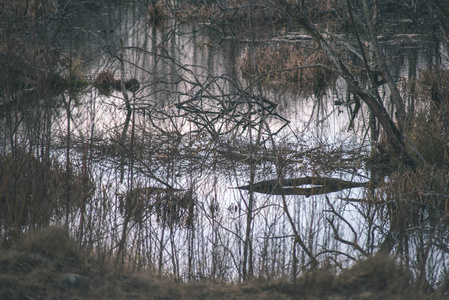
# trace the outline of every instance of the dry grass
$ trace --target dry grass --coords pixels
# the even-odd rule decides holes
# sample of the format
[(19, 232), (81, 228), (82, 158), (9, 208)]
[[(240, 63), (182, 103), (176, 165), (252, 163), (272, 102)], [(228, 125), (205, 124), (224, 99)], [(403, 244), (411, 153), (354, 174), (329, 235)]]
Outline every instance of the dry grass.
[[(113, 74), (110, 70), (106, 70), (99, 73), (93, 82), (93, 85), (99, 90), (100, 94), (106, 95), (110, 95), (113, 90), (121, 90), (121, 79), (115, 79)], [(124, 84), (125, 89), (130, 91), (135, 92), (140, 88), (140, 84), (138, 80), (134, 78), (132, 78), (125, 81)]]
[(431, 165), (439, 169), (446, 169), (449, 165), (449, 148), (448, 146), (449, 140), (449, 71), (443, 68), (432, 67), (421, 70), (418, 78), (402, 79), (401, 90), (408, 97), (409, 105), (411, 125), (406, 132), (408, 136), (424, 159)]
[(12, 248), (0, 254), (0, 299), (26, 299), (31, 297), (41, 299), (215, 299), (368, 299), (421, 299), (423, 295), (416, 292), (411, 275), (391, 258), (379, 255), (359, 261), (352, 267), (338, 274), (332, 270), (323, 269), (301, 275), (295, 282), (284, 281), (272, 282), (256, 282), (241, 284), (206, 283), (180, 284), (168, 279), (158, 279), (147, 273), (134, 273), (98, 263), (92, 255), (87, 255), (78, 249), (66, 230), (54, 226), (45, 230), (36, 232), (20, 241)]
[(398, 263), (390, 257), (379, 254), (369, 258), (360, 260), (353, 266), (350, 269), (346, 270), (339, 276), (343, 286), (347, 292), (366, 296), (370, 295), (378, 297), (395, 298), (404, 298), (408, 297), (412, 299), (417, 296), (416, 291), (411, 284), (413, 280), (411, 274), (404, 268), (398, 265)]
[(191, 23), (206, 23), (210, 24), (212, 20), (221, 19), (224, 17), (216, 6), (212, 5), (203, 4), (197, 3), (193, 3), (189, 1), (183, 1), (178, 7), (174, 7), (170, 10), (176, 19), (184, 22)]
[(5, 8), (4, 6), (5, 11), (15, 16), (21, 17), (25, 16), (35, 18), (54, 12), (57, 8), (57, 1), (49, 0), (14, 0), (12, 1), (4, 1)]
[(110, 93), (115, 85), (115, 79), (113, 74), (110, 70), (106, 70), (99, 73), (93, 82), (93, 85), (98, 89), (101, 94), (110, 94)]
[[(31, 154), (18, 148), (14, 153), (0, 156), (0, 204), (1, 208), (0, 212), (2, 236), (3, 240), (0, 240), (0, 246), (4, 246), (31, 228), (38, 228), (48, 226), (51, 219), (63, 217), (63, 210), (69, 207), (73, 208), (78, 206), (84, 197), (88, 197), (93, 188), (92, 182), (87, 178), (87, 174), (82, 175), (71, 171), (67, 172), (61, 165), (54, 161), (42, 161)], [(68, 193), (69, 190), (87, 191), (85, 193)], [(70, 204), (65, 201), (69, 200)]]
[(292, 45), (278, 45), (274, 46), (264, 46), (258, 47), (255, 51), (256, 57), (251, 50), (247, 49), (241, 61), (240, 68), (245, 76), (255, 76), (255, 65), (257, 65), (257, 71), (263, 83), (272, 86), (282, 86), (287, 85), (290, 87), (298, 90), (305, 95), (313, 94), (317, 96), (322, 96), (328, 88), (332, 87), (336, 79), (336, 74), (332, 72), (326, 67), (330, 65), (326, 57), (319, 51), (298, 48)]
[(449, 101), (449, 70), (437, 67), (430, 67), (430, 68), (421, 70), (419, 77), (415, 85), (413, 85), (414, 89), (412, 92), (416, 95), (422, 105), (421, 111), (428, 113), (429, 117), (433, 117), (428, 121), (436, 120), (434, 118), (438, 118), (442, 121), (446, 122), (445, 126), (449, 117), (449, 107), (448, 109)]
[(147, 17), (149, 23), (156, 26), (158, 25), (169, 17), (170, 13), (170, 9), (165, 1), (160, 1), (155, 4), (152, 4), (148, 5)]
[(425, 164), (413, 167), (405, 165), (399, 157), (394, 156), (386, 139), (380, 139), (379, 147), (384, 158), (384, 163), (389, 167), (388, 179), (382, 187), (375, 192), (375, 202), (383, 204), (376, 208), (380, 217), (379, 222), (387, 221), (390, 238), (395, 239), (391, 244), (386, 237), (381, 247), (393, 252), (400, 257), (403, 264), (413, 266), (417, 283), (424, 289), (430, 290), (441, 283), (427, 275), (427, 264), (431, 263), (429, 253), (434, 250), (433, 240), (447, 241), (446, 235), (448, 223), (448, 212), (449, 204), (447, 199), (449, 160), (448, 112), (449, 94), (447, 87), (449, 80), (449, 71), (437, 68), (431, 68), (426, 70), (422, 70), (418, 79), (403, 80), (402, 85), (402, 92), (408, 97), (410, 125), (406, 130), (407, 136), (413, 144), (413, 149), (410, 143), (406, 143), (410, 153), (417, 151), (424, 160)]

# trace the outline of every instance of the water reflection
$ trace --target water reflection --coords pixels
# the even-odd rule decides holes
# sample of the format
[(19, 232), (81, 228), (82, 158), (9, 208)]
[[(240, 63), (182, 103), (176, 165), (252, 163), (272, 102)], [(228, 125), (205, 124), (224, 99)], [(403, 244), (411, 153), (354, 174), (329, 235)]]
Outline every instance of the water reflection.
[[(239, 72), (238, 61), (245, 46), (231, 41), (222, 41), (193, 27), (168, 23), (156, 28), (148, 26), (147, 21), (132, 10), (121, 12), (121, 28), (110, 37), (105, 55), (94, 59), (86, 58), (93, 78), (104, 69), (112, 70), (116, 78), (120, 78), (119, 50), (119, 38), (123, 39), (126, 78), (138, 78), (141, 87), (136, 93), (126, 92), (132, 107), (132, 123), (125, 140), (121, 138), (126, 120), (125, 100), (121, 91), (114, 91), (110, 96), (100, 95), (96, 88), (79, 95), (78, 104), (71, 112), (73, 139), (83, 141), (95, 140), (93, 148), (102, 149), (99, 163), (91, 166), (93, 174), (101, 174), (96, 181), (102, 186), (113, 185), (108, 196), (113, 203), (109, 212), (116, 216), (109, 222), (103, 219), (103, 239), (119, 246), (124, 242), (137, 253), (142, 265), (158, 264), (157, 271), (161, 271), (160, 266), (170, 269), (182, 279), (208, 275), (224, 279), (239, 277), (243, 255), (240, 251), (245, 230), (245, 218), (249, 205), (247, 192), (231, 188), (247, 184), (253, 163), (257, 164), (256, 181), (275, 177), (278, 161), (267, 139), (270, 135), (262, 121), (267, 123), (272, 133), (284, 128), (275, 138), (278, 148), (287, 159), (286, 177), (316, 173), (320, 167), (308, 158), (306, 152), (311, 148), (324, 152), (323, 145), (338, 144), (348, 148), (359, 147), (357, 138), (350, 143), (348, 139), (358, 136), (346, 132), (348, 125), (346, 113), (333, 106), (333, 100), (343, 98), (344, 86), (330, 92), (325, 102), (314, 99), (299, 99), (295, 93), (264, 91), (265, 106), (258, 108), (266, 110), (265, 121), (256, 114), (250, 114), (251, 123), (246, 120), (249, 105), (258, 107)], [(172, 195), (164, 200), (141, 194), (132, 197), (128, 192), (156, 186), (196, 192), (190, 210), (196, 220), (187, 227), (158, 222), (169, 213), (178, 214), (176, 207), (159, 210), (149, 209), (157, 203), (171, 203), (178, 196)], [(279, 205), (280, 197), (254, 195), (254, 210), (260, 212), (253, 216), (252, 226), (256, 235), (263, 237), (288, 236), (290, 232), (286, 217)], [(277, 261), (276, 256), (289, 260), (290, 239), (276, 239), (266, 244), (264, 239), (254, 238), (253, 248), (274, 253), (264, 261), (254, 261), (254, 268), (267, 270), (267, 276), (287, 275), (290, 271), (284, 268), (286, 261)], [(326, 204), (324, 198), (287, 197), (287, 204), (291, 209), (299, 227), (306, 226), (316, 231), (326, 221), (320, 216)], [(170, 243), (177, 254), (175, 261), (165, 254), (160, 245)], [(332, 233), (326, 230), (314, 237), (314, 249)], [(321, 173), (344, 175), (336, 165)], [(278, 104), (279, 117), (268, 111), (271, 102)], [(67, 124), (67, 114), (62, 110), (61, 117), (55, 124)], [(131, 241), (149, 239), (157, 243), (145, 242), (143, 248)], [(257, 145), (253, 140), (260, 134), (267, 143)], [(211, 262), (217, 264), (222, 271), (205, 268)], [(136, 206), (137, 198), (147, 204)], [(98, 210), (97, 204), (92, 203), (90, 210)], [(110, 173), (116, 174), (116, 178), (111, 180)], [(104, 201), (102, 194), (96, 202)], [(334, 200), (338, 194), (329, 196)]]
[[(104, 6), (94, 8), (96, 17), (78, 15), (72, 22), (71, 47), (63, 50), (76, 52), (84, 63), (84, 71), (91, 82), (103, 71), (110, 70), (116, 79), (124, 79), (136, 78), (141, 84), (136, 92), (115, 90), (109, 95), (103, 95), (94, 86), (80, 92), (62, 94), (48, 124), (51, 135), (52, 152), (59, 164), (81, 169), (96, 185), (95, 194), (84, 197), (79, 205), (66, 210), (65, 220), (98, 253), (110, 258), (133, 260), (133, 266), (151, 268), (162, 274), (165, 269), (179, 279), (199, 279), (203, 277), (228, 280), (241, 277), (247, 226), (251, 227), (251, 246), (253, 250), (253, 268), (267, 278), (284, 277), (290, 274), (298, 260), (304, 266), (309, 266), (310, 258), (296, 245), (286, 207), (312, 252), (337, 258), (347, 262), (361, 254), (349, 244), (340, 243), (334, 238), (337, 230), (329, 226), (329, 221), (339, 225), (338, 233), (347, 240), (357, 239), (360, 245), (370, 244), (372, 253), (379, 243), (382, 228), (366, 228), (364, 215), (368, 209), (354, 200), (354, 205), (339, 199), (361, 199), (365, 190), (359, 188), (330, 194), (325, 197), (251, 195), (234, 187), (247, 185), (251, 177), (256, 181), (275, 178), (280, 175), (287, 178), (311, 175), (331, 176), (356, 181), (366, 181), (368, 176), (361, 168), (367, 142), (365, 138), (367, 113), (363, 110), (353, 129), (348, 132), (350, 111), (349, 106), (335, 106), (334, 102), (346, 99), (346, 85), (341, 81), (321, 99), (300, 97), (294, 91), (262, 89), (262, 93), (252, 91), (251, 80), (243, 79), (237, 63), (247, 45), (222, 40), (199, 27), (168, 21), (156, 27), (148, 25), (142, 5), (124, 7)], [(415, 76), (425, 57), (415, 47), (407, 49), (390, 47), (385, 50), (396, 60), (395, 76)], [(33, 126), (34, 121), (20, 126), (24, 131)], [(65, 192), (77, 195), (77, 189)], [(2, 122), (8, 127), (6, 117)]]

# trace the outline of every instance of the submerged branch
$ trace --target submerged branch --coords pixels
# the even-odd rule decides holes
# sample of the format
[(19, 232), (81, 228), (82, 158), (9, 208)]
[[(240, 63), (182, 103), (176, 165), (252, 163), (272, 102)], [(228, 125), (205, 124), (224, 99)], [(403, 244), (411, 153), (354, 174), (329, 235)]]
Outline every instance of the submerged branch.
[[(339, 179), (327, 177), (312, 177), (308, 176), (299, 178), (285, 179), (282, 180), (282, 185), (278, 184), (279, 180), (277, 179), (262, 181), (253, 184), (251, 189), (255, 192), (272, 195), (304, 195), (308, 197), (314, 195), (325, 194), (351, 188), (363, 187), (367, 186), (368, 182), (357, 182), (347, 181)], [(250, 190), (250, 185), (236, 187), (237, 189)], [(311, 185), (311, 187), (301, 187), (305, 185)]]

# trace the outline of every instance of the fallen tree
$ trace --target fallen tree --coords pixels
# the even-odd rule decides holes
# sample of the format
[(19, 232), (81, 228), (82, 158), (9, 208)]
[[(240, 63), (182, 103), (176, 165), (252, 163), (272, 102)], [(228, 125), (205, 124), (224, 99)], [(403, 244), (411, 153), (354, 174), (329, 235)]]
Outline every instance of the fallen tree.
[(304, 195), (307, 197), (314, 195), (331, 193), (351, 188), (363, 187), (367, 186), (370, 182), (357, 182), (347, 181), (340, 179), (328, 177), (315, 177), (308, 176), (304, 177), (287, 179), (277, 179), (261, 181), (250, 185), (240, 186), (236, 189), (251, 190), (255, 192), (272, 195)]

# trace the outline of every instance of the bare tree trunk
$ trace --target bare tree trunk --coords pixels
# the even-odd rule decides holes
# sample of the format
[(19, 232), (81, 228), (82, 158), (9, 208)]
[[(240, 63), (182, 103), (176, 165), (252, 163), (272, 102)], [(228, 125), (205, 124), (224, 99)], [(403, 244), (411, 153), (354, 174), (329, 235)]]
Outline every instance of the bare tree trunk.
[[(247, 280), (252, 277), (252, 226), (253, 216), (254, 196), (254, 192), (253, 187), (255, 180), (255, 173), (256, 173), (254, 160), (253, 159), (254, 149), (253, 145), (254, 142), (251, 128), (249, 128), (250, 138), (249, 142), (250, 146), (250, 161), (249, 159), (250, 169), (249, 196), (248, 203), (246, 209), (246, 227), (244, 243), (243, 259), (243, 263), (242, 270), (243, 280)], [(252, 105), (249, 102), (248, 113), (248, 117), (250, 120), (251, 116)]]
[(162, 230), (161, 237), (159, 245), (159, 255), (158, 272), (158, 276), (161, 277), (162, 277), (163, 261), (164, 243), (165, 226), (162, 226)]
[[(260, 139), (260, 131), (262, 127), (259, 128), (259, 133), (255, 141), (252, 133), (252, 129), (253, 128), (249, 127), (250, 160), (249, 161), (250, 167), (249, 198), (247, 207), (246, 218), (246, 228), (244, 244), (243, 261), (243, 266), (242, 270), (243, 280), (248, 280), (253, 276), (252, 255), (252, 225), (253, 217), (254, 195), (253, 184), (254, 186), (256, 172), (255, 165), (253, 158), (254, 152), (254, 145), (259, 145)], [(248, 9), (249, 9), (250, 19), (251, 35), (253, 39), (252, 16), (252, 6), (254, 2), (250, 1)], [(250, 125), (252, 116), (251, 114), (253, 107), (249, 98), (248, 100), (248, 110), (247, 117)], [(253, 51), (256, 74), (257, 76), (257, 54), (254, 48), (254, 43), (252, 43), (252, 51)]]
[[(72, 98), (70, 92), (68, 96), (68, 101), (65, 101), (67, 118), (67, 131), (66, 154), (66, 223), (65, 225), (68, 230), (69, 227), (70, 205), (70, 193), (71, 177), (70, 150), (71, 144), (70, 146), (71, 134), (71, 112)], [(71, 56), (72, 51), (70, 51), (70, 64), (71, 64), (73, 60)], [(70, 72), (71, 72), (73, 66), (70, 65)]]
[(343, 62), (340, 57), (336, 54), (332, 48), (315, 26), (311, 23), (305, 14), (293, 8), (284, 0), (273, 0), (271, 1), (295, 22), (303, 28), (313, 39), (329, 58), (334, 67), (336, 72), (346, 81), (352, 93), (358, 95), (361, 100), (364, 101), (382, 125), (396, 153), (406, 164), (414, 166), (420, 162), (415, 157), (411, 156), (405, 147), (403, 134), (398, 128), (384, 106), (378, 100), (376, 96), (362, 87), (359, 82), (348, 69)]
[(391, 98), (392, 102), (396, 109), (396, 115), (398, 122), (399, 126), (402, 130), (406, 129), (408, 124), (404, 101), (403, 100), (395, 83), (387, 65), (385, 59), (380, 50), (378, 43), (377, 34), (372, 14), (371, 13), (372, 8), (369, 7), (367, 1), (363, 0), (363, 8), (368, 28), (370, 39), (370, 43), (372, 46), (372, 50), (374, 53), (374, 58), (377, 65), (380, 69), (381, 73), (386, 81), (392, 97)]

